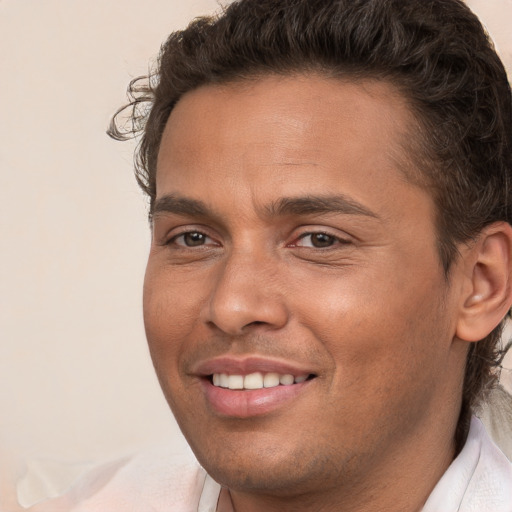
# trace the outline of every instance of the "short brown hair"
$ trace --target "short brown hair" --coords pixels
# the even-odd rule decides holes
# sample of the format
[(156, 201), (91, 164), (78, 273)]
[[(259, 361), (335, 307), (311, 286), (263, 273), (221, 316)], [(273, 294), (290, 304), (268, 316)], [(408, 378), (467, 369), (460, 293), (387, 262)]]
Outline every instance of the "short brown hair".
[[(156, 193), (156, 163), (162, 134), (171, 111), (182, 95), (202, 85), (230, 82), (267, 74), (286, 74), (311, 71), (352, 79), (382, 79), (394, 84), (408, 100), (419, 122), (418, 146), (422, 150), (413, 156), (436, 205), (439, 255), (447, 278), (459, 244), (473, 240), (485, 226), (496, 221), (511, 221), (509, 174), (512, 168), (512, 117), (511, 92), (505, 70), (479, 20), (461, 0), (240, 0), (229, 4), (218, 16), (195, 19), (185, 30), (172, 33), (162, 47), (156, 69), (150, 76), (132, 81), (129, 88), (130, 104), (119, 111), (129, 108), (132, 123), (128, 131), (120, 128), (119, 116), (114, 118), (108, 133), (118, 140), (142, 133), (135, 162), (137, 181), (150, 198), (150, 217)], [(470, 346), (466, 366), (461, 419), (465, 420), (497, 378), (496, 368), (501, 360), (498, 344), (501, 331), (500, 325), (481, 341)]]

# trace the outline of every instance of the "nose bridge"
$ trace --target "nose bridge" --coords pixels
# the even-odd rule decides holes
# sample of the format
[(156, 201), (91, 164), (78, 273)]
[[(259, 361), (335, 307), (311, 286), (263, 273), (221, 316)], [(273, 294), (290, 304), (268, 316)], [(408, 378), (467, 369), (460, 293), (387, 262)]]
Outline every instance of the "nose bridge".
[(229, 255), (219, 265), (215, 282), (205, 312), (205, 320), (228, 334), (235, 335), (241, 334), (251, 327), (262, 326), (272, 329), (277, 329), (285, 325), (288, 317), (283, 293), (279, 286), (279, 261), (273, 259), (262, 251), (233, 249)]

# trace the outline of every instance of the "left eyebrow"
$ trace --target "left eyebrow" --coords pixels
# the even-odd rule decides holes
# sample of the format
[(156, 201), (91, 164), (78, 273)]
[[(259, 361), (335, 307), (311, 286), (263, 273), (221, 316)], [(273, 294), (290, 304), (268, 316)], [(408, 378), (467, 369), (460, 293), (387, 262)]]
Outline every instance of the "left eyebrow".
[(367, 216), (378, 219), (378, 215), (363, 205), (353, 200), (342, 195), (336, 195), (332, 196), (318, 196), (288, 197), (282, 198), (275, 202), (269, 205), (265, 208), (267, 214), (272, 217), (277, 216), (293, 215), (338, 214)]

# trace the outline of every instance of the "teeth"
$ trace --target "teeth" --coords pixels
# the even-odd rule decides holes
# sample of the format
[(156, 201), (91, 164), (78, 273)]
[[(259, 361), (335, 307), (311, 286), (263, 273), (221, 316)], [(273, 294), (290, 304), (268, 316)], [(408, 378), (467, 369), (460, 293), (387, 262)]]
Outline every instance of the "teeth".
[(229, 375), (225, 373), (213, 374), (213, 385), (219, 387), (235, 390), (243, 390), (241, 389), (251, 390), (276, 387), (280, 385), (288, 386), (297, 383), (301, 383), (307, 380), (308, 375), (300, 375), (295, 377), (291, 374), (268, 373), (264, 374), (260, 372), (255, 372), (244, 376), (242, 375)]
[(244, 388), (247, 389), (259, 389), (263, 388), (264, 384), (263, 380), (263, 376), (261, 373), (257, 372), (245, 376), (244, 381)]
[(284, 374), (286, 375), (281, 375), (279, 379), (281, 385), (290, 385), (294, 383), (294, 379), (293, 375), (289, 374)]
[(244, 377), (241, 375), (229, 375), (228, 380), (228, 385), (229, 389), (235, 390), (239, 390), (244, 389)]
[(264, 379), (263, 384), (265, 388), (275, 387), (279, 385), (279, 374), (275, 373), (269, 373), (264, 376)]

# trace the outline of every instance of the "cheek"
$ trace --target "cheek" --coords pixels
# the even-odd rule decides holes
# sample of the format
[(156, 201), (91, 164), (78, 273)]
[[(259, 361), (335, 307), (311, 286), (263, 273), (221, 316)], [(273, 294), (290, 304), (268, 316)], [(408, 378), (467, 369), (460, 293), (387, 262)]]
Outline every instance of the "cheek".
[(191, 321), (195, 317), (190, 299), (190, 294), (184, 293), (179, 283), (173, 282), (170, 274), (155, 268), (150, 261), (147, 268), (144, 282), (143, 297), (143, 311), (146, 336), (153, 361), (157, 372), (162, 368), (176, 367), (181, 349), (181, 340), (191, 328)]
[(155, 371), (166, 399), (177, 419), (190, 418), (194, 420), (197, 414), (193, 404), (182, 398), (188, 396), (190, 382), (183, 373), (181, 361), (182, 361), (189, 345), (187, 341), (189, 334), (193, 329), (198, 317), (194, 301), (189, 300), (191, 295), (183, 291), (182, 287), (176, 285), (171, 276), (160, 270), (154, 271), (152, 267), (148, 265), (144, 283), (143, 302), (144, 322), (148, 344)]
[(450, 332), (450, 327), (445, 319), (449, 316), (438, 302), (445, 290), (442, 283), (432, 279), (432, 272), (429, 280), (409, 278), (403, 273), (373, 272), (369, 269), (365, 272), (348, 273), (341, 279), (316, 279), (316, 287), (309, 287), (306, 293), (295, 293), (290, 296), (297, 298), (294, 309), (301, 311), (300, 320), (321, 342), (347, 379), (358, 380), (367, 375), (386, 377), (386, 372), (408, 373), (421, 366), (423, 359), (427, 362), (436, 356), (436, 352), (449, 347)]
[(172, 271), (157, 258), (150, 259), (145, 274), (143, 297), (143, 308), (146, 327), (151, 332), (161, 332), (174, 339), (185, 333), (198, 318), (198, 313), (204, 300), (205, 288), (205, 277), (177, 271)]

